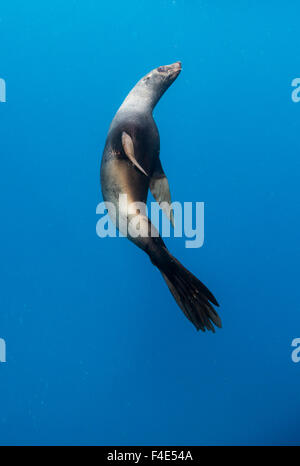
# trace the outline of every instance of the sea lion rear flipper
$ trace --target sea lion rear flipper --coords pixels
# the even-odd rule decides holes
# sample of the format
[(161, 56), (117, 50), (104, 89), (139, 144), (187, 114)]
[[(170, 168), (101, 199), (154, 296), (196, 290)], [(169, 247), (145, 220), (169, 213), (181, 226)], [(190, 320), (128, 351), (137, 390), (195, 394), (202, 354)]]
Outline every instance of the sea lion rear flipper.
[(178, 261), (175, 257), (171, 255), (160, 237), (160, 241), (150, 244), (148, 251), (149, 256), (152, 262), (160, 271), (168, 287), (179, 306), (187, 317), (194, 325), (199, 330), (205, 331), (205, 329), (215, 332), (214, 325), (219, 328), (222, 328), (221, 320), (213, 305), (220, 306), (214, 296), (204, 284)]
[(148, 176), (144, 169), (141, 166), (137, 161), (135, 157), (134, 151), (134, 147), (132, 139), (124, 130), (122, 133), (122, 145), (125, 153), (130, 160), (144, 175)]
[(159, 204), (161, 208), (170, 221), (174, 229), (174, 217), (173, 210), (171, 207), (171, 198), (169, 185), (168, 180), (165, 174), (161, 165), (160, 159), (157, 159), (156, 165), (152, 177), (150, 181), (150, 190), (152, 194), (155, 199)]

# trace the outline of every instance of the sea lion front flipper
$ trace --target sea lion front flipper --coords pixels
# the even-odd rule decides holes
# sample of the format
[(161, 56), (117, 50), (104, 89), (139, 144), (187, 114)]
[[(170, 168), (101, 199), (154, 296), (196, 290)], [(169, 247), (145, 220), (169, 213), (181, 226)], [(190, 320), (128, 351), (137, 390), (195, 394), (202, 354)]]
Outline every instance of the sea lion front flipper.
[(137, 161), (135, 157), (134, 151), (134, 147), (132, 139), (124, 130), (122, 133), (122, 145), (125, 153), (132, 163), (146, 176), (148, 176), (144, 169), (141, 166)]
[(158, 203), (165, 214), (170, 221), (174, 229), (174, 215), (173, 210), (171, 207), (171, 197), (168, 179), (165, 174), (161, 165), (160, 159), (158, 159), (155, 167), (154, 172), (150, 181), (150, 190), (153, 196)]

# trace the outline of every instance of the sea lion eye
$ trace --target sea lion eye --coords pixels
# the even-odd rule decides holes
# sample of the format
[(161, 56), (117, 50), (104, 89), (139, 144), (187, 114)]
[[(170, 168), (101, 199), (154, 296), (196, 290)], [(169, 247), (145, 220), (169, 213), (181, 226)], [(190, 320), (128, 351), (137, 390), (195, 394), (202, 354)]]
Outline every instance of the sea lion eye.
[(157, 71), (160, 72), (165, 72), (166, 71), (166, 67), (165, 66), (161, 66), (157, 68)]

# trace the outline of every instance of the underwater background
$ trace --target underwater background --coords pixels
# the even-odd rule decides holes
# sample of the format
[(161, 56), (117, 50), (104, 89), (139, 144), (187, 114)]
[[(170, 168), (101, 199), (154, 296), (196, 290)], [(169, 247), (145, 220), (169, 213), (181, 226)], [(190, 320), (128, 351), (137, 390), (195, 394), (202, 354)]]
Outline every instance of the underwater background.
[[(295, 1), (252, 1), (140, 0), (102, 2), (97, 0), (5, 1), (0, 5), (0, 77), (6, 81), (6, 102), (0, 102), (1, 180), (0, 338), (6, 341), (6, 362), (0, 363), (0, 445), (291, 445), (299, 443), (300, 365), (292, 361), (292, 340), (300, 337), (299, 235), (300, 103), (292, 101), (292, 81), (300, 76), (299, 33), (300, 4)], [(197, 332), (176, 304), (158, 271), (145, 254), (125, 238), (99, 238), (96, 234), (96, 205), (102, 201), (99, 178), (100, 162), (109, 124), (123, 99), (139, 79), (153, 68), (181, 60), (184, 69), (154, 111), (161, 138), (161, 157), (174, 201), (201, 201), (205, 203), (205, 242), (201, 249), (186, 249), (183, 238), (165, 239), (170, 251), (211, 289), (219, 301), (223, 328), (214, 334)]]

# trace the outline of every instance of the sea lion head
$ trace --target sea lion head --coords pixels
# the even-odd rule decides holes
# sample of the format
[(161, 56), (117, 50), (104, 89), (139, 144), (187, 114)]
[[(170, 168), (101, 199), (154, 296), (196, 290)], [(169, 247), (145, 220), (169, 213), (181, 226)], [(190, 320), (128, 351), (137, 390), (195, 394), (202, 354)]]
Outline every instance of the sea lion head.
[(175, 80), (181, 72), (181, 62), (179, 61), (169, 65), (160, 66), (156, 68), (151, 71), (141, 79), (133, 90), (133, 93), (139, 98), (144, 99), (152, 104), (152, 107), (154, 107), (164, 93), (170, 86)]
[(154, 69), (143, 78), (142, 77), (142, 82), (145, 86), (149, 88), (154, 92), (161, 93), (161, 96), (175, 80), (178, 76), (181, 71), (181, 63), (179, 61), (169, 65), (160, 66)]

